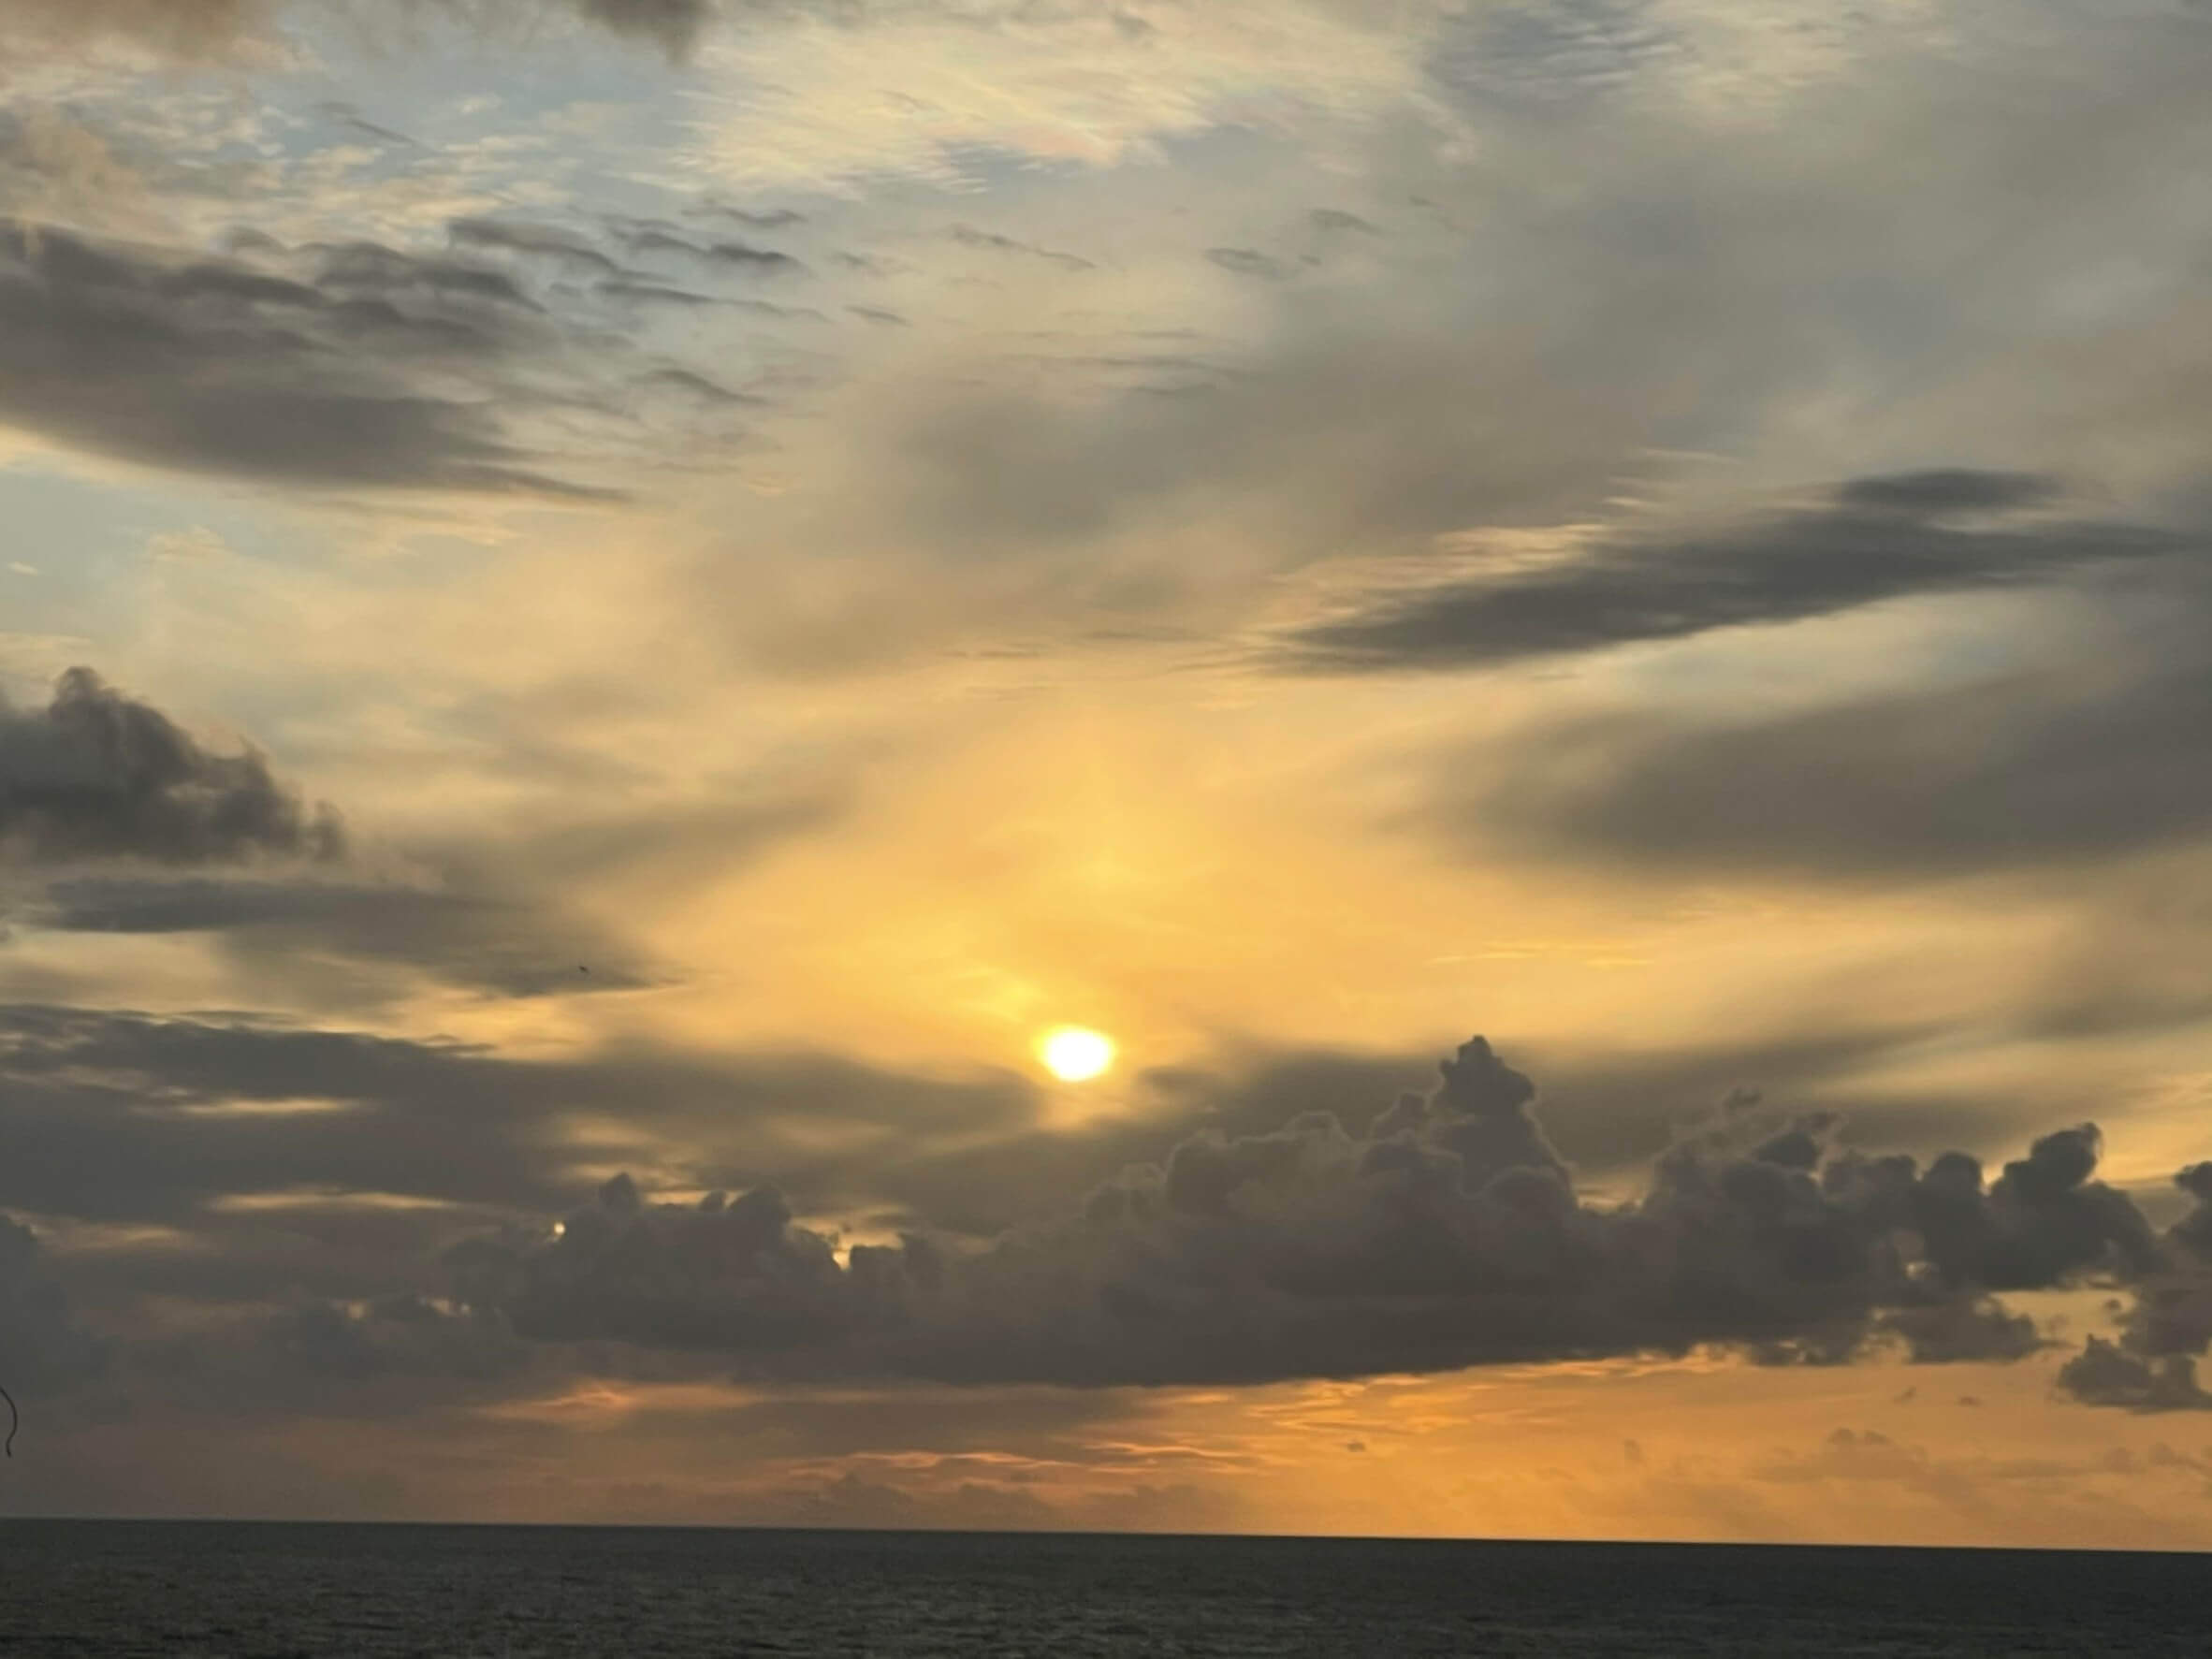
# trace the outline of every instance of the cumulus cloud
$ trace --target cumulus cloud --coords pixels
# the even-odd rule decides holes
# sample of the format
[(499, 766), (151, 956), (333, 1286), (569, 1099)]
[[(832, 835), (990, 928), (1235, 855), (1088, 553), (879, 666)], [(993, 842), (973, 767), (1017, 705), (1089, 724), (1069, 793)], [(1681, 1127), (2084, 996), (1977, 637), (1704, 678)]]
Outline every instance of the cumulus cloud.
[(2119, 1334), (2114, 1340), (2092, 1336), (2062, 1369), (2057, 1381), (2060, 1391), (2085, 1403), (2148, 1411), (2212, 1408), (2212, 1394), (2197, 1379), (2197, 1361), (2212, 1346), (2212, 1163), (2197, 1163), (2177, 1172), (2175, 1185), (2190, 1197), (2193, 1205), (2160, 1238), (2151, 1269), (2132, 1279), (2119, 1313)]
[(658, 1204), (619, 1176), (550, 1237), (476, 1239), (451, 1256), (465, 1301), (503, 1311), (524, 1335), (717, 1351), (761, 1374), (898, 1375), (972, 1383), (1159, 1384), (1320, 1377), (1730, 1345), (1768, 1363), (1836, 1362), (1893, 1344), (1923, 1362), (2015, 1358), (2037, 1346), (2032, 1328), (1993, 1300), (1992, 1291), (2137, 1279), (2156, 1263), (2151, 1233), (2126, 1197), (2094, 1179), (2098, 1138), (2089, 1126), (2046, 1135), (1986, 1186), (1978, 1162), (1953, 1153), (1922, 1170), (1912, 1157), (1836, 1150), (1826, 1115), (1784, 1119), (1741, 1096), (1658, 1157), (1640, 1198), (1614, 1208), (1584, 1201), (1531, 1113), (1535, 1087), (1477, 1038), (1448, 1061), (1433, 1092), (1404, 1096), (1356, 1135), (1324, 1111), (1261, 1133), (1201, 1133), (1095, 1189), (1076, 1210), (967, 1248), (914, 1232), (895, 1244), (852, 1244), (800, 1224), (773, 1189)]
[(1382, 596), (1294, 633), (1281, 648), (1277, 665), (1306, 673), (1380, 673), (1477, 668), (1634, 643), (1684, 638), (1723, 628), (1795, 621), (1894, 599), (2017, 583), (2100, 562), (2174, 552), (2182, 545), (2171, 533), (2141, 526), (2091, 522), (1991, 523), (1986, 518), (2041, 505), (2059, 493), (2055, 481), (2023, 474), (1951, 470), (1847, 480), (1823, 502), (1694, 537), (1601, 539), (1579, 556), (1528, 571), (1509, 571)]
[(262, 854), (331, 860), (344, 851), (341, 822), (327, 805), (308, 806), (276, 779), (264, 756), (250, 749), (233, 756), (211, 752), (159, 710), (112, 689), (89, 668), (77, 667), (61, 676), (44, 710), (15, 709), (0, 699), (0, 850), (18, 860), (45, 864), (123, 858), (182, 865), (232, 861)]

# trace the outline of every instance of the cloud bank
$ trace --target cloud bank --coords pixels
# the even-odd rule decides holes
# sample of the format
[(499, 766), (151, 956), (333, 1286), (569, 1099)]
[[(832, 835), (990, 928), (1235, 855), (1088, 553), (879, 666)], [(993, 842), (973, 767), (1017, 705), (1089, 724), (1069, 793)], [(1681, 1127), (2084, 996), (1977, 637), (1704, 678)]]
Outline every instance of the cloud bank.
[(681, 1204), (649, 1202), (628, 1175), (615, 1177), (549, 1236), (472, 1239), (449, 1256), (462, 1300), (531, 1337), (712, 1351), (760, 1375), (914, 1377), (966, 1383), (1044, 1382), (1085, 1386), (1259, 1382), (1729, 1346), (1770, 1363), (1839, 1362), (1888, 1346), (1924, 1362), (2018, 1358), (2043, 1341), (1996, 1293), (2099, 1282), (2146, 1284), (2205, 1230), (2197, 1220), (2161, 1240), (2125, 1194), (2095, 1179), (2101, 1141), (2093, 1124), (2051, 1132), (1989, 1181), (1977, 1159), (1952, 1152), (1929, 1163), (1837, 1147), (1829, 1117), (1783, 1118), (1742, 1096), (1657, 1159), (1641, 1198), (1610, 1208), (1581, 1200), (1530, 1111), (1535, 1087), (1477, 1039), (1461, 1048), (1430, 1095), (1406, 1095), (1356, 1136), (1330, 1113), (1307, 1113), (1270, 1133), (1186, 1138), (1161, 1163), (1132, 1168), (1058, 1217), (965, 1250), (916, 1232), (895, 1244), (852, 1244), (800, 1224), (773, 1187)]

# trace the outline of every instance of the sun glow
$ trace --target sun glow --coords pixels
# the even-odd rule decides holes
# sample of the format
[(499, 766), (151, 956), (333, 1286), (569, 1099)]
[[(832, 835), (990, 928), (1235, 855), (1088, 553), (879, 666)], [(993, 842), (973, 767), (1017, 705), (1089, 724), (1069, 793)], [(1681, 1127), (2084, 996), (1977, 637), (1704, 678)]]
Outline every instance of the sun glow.
[(1044, 1034), (1037, 1042), (1037, 1053), (1046, 1069), (1062, 1081), (1080, 1082), (1096, 1078), (1105, 1072), (1113, 1063), (1116, 1050), (1113, 1041), (1100, 1032), (1079, 1026), (1059, 1026)]

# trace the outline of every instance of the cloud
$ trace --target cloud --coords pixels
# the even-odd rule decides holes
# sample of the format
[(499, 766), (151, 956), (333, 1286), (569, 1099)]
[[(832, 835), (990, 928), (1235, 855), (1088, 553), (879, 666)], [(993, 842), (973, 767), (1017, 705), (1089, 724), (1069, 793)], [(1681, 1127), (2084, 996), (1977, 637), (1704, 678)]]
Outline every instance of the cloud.
[(968, 1249), (911, 1233), (896, 1245), (851, 1244), (802, 1226), (772, 1188), (680, 1205), (650, 1202), (628, 1177), (615, 1179), (545, 1242), (479, 1239), (453, 1254), (463, 1300), (502, 1311), (521, 1334), (565, 1341), (601, 1339), (716, 1352), (760, 1375), (910, 1376), (967, 1383), (1144, 1384), (1251, 1382), (1731, 1346), (1769, 1362), (1834, 1362), (1899, 1340), (1921, 1361), (2017, 1357), (2031, 1336), (1988, 1293), (2138, 1275), (2151, 1263), (2150, 1232), (2126, 1197), (2093, 1179), (2097, 1138), (2088, 1127), (2045, 1136), (1986, 1188), (1976, 1161), (1952, 1153), (1922, 1171), (1912, 1157), (1832, 1151), (1827, 1117), (1782, 1118), (1741, 1098), (1659, 1157), (1641, 1198), (1613, 1209), (1583, 1202), (1530, 1112), (1534, 1087), (1477, 1039), (1463, 1047), (1431, 1095), (1405, 1095), (1357, 1135), (1318, 1111), (1260, 1134), (1201, 1133), (1095, 1189), (1078, 1210)]
[(2175, 1185), (2191, 1199), (2191, 1208), (2161, 1236), (2152, 1270), (2134, 1278), (2119, 1309), (2117, 1339), (2088, 1338), (2082, 1350), (2066, 1363), (2058, 1376), (2059, 1390), (2087, 1404), (2149, 1411), (2212, 1409), (2212, 1394), (2198, 1382), (2196, 1362), (2212, 1346), (2212, 1163), (2198, 1163), (2177, 1172)]
[[(109, 37), (124, 37), (167, 55), (194, 59), (217, 55), (244, 37), (271, 30), (280, 8), (269, 0), (0, 0), (0, 22), (62, 48)], [(559, 0), (584, 21), (618, 35), (651, 41), (674, 57), (686, 53), (716, 9), (712, 0)], [(524, 22), (539, 8), (507, 0), (449, 0), (440, 8), (479, 27), (495, 28)]]
[(618, 1047), (567, 1058), (513, 1058), (477, 1045), (264, 1023), (238, 1015), (165, 1016), (15, 1004), (0, 1011), (0, 1207), (95, 1221), (184, 1224), (231, 1195), (342, 1190), (527, 1216), (556, 1211), (589, 1189), (607, 1161), (709, 1175), (765, 1171), (793, 1192), (828, 1202), (866, 1202), (869, 1170), (964, 1139), (1017, 1132), (1035, 1122), (1039, 1101), (1026, 1082), (1003, 1072), (945, 1078), (891, 1070), (806, 1049), (714, 1056)]
[(0, 1214), (0, 1384), (22, 1400), (65, 1390), (99, 1374), (108, 1360), (108, 1345), (79, 1324), (64, 1288), (51, 1272), (36, 1232), (8, 1216)]
[(1851, 880), (1938, 878), (2008, 869), (2065, 868), (2194, 846), (2212, 826), (2212, 781), (2195, 761), (2212, 712), (2212, 663), (2202, 634), (2212, 603), (2188, 566), (2076, 603), (2073, 633), (1992, 669), (1770, 713), (1754, 706), (1694, 712), (1645, 705), (1546, 720), (1469, 764), (1459, 755), (1444, 768), (1422, 819), (1453, 841), (1491, 847), (1496, 837), (1546, 856), (1594, 856), (1630, 866)]
[(2104, 1338), (2089, 1336), (2082, 1351), (2062, 1367), (2058, 1376), (2059, 1390), (2084, 1404), (2147, 1411), (2212, 1409), (2212, 1395), (2198, 1383), (2193, 1359), (2177, 1353), (2152, 1360)]
[(644, 37), (658, 43), (674, 57), (689, 51), (708, 21), (715, 15), (714, 0), (573, 0), (581, 17), (619, 34)]
[(579, 236), (558, 227), (528, 223), (466, 217), (450, 222), (447, 232), (457, 243), (546, 257), (604, 272), (610, 276), (619, 275), (621, 268), (610, 257)]
[(1205, 257), (1219, 268), (1236, 274), (1280, 280), (1291, 274), (1291, 269), (1279, 259), (1252, 249), (1230, 247), (1216, 247), (1206, 250)]
[[(607, 494), (536, 472), (504, 434), (504, 419), (538, 402), (505, 371), (507, 358), (554, 344), (540, 308), (506, 272), (359, 242), (301, 251), (313, 266), (298, 279), (236, 257), (210, 257), (95, 241), (52, 226), (0, 224), (0, 420), (115, 458), (193, 471), (249, 475), (282, 484), (488, 491), (596, 500)], [(476, 389), (465, 398), (430, 389), (458, 380)]]
[(226, 951), (274, 970), (305, 955), (332, 954), (416, 970), (452, 983), (515, 997), (635, 989), (656, 982), (656, 975), (625, 945), (601, 929), (535, 904), (479, 892), (359, 883), (207, 879), (160, 880), (79, 877), (51, 883), (23, 919), (60, 931), (146, 935), (202, 933), (217, 936)]
[(0, 851), (37, 865), (128, 858), (180, 866), (274, 855), (327, 860), (342, 855), (345, 840), (338, 817), (328, 806), (308, 807), (278, 781), (262, 754), (249, 749), (234, 756), (211, 753), (157, 709), (110, 688), (87, 667), (63, 674), (45, 710), (16, 710), (0, 700)]
[(1302, 673), (1383, 673), (1473, 669), (1625, 645), (1693, 637), (1717, 629), (1796, 621), (1895, 599), (2016, 584), (2107, 561), (2173, 553), (2187, 545), (2170, 532), (2141, 526), (2091, 522), (1957, 522), (2042, 505), (2059, 492), (2056, 482), (2039, 477), (1957, 470), (1849, 480), (1822, 503), (1693, 537), (1611, 536), (1563, 562), (1379, 596), (1342, 617), (1302, 627), (1283, 642), (1277, 666)]

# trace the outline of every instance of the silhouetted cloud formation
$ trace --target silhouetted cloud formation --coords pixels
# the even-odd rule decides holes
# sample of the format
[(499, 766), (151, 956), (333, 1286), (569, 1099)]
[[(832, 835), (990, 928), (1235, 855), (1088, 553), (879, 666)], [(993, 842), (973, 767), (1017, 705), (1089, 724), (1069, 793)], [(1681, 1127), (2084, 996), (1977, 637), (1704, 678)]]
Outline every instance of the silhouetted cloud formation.
[(2212, 1346), (2212, 1163), (2197, 1163), (2177, 1172), (2175, 1184), (2192, 1198), (2193, 1207), (2161, 1238), (2154, 1268), (2132, 1283), (2116, 1341), (2092, 1337), (2059, 1375), (2059, 1390), (2086, 1403), (2144, 1410), (2212, 1409), (2212, 1394), (2197, 1380), (2196, 1362)]
[(619, 1175), (550, 1237), (476, 1239), (451, 1256), (465, 1302), (505, 1313), (523, 1335), (718, 1351), (762, 1374), (901, 1375), (972, 1383), (1165, 1384), (1360, 1375), (1729, 1345), (1767, 1362), (1836, 1362), (1895, 1343), (1919, 1361), (2013, 1359), (2039, 1345), (2031, 1326), (1993, 1301), (1990, 1292), (2143, 1277), (2160, 1259), (2160, 1245), (2128, 1198), (2094, 1179), (2099, 1142), (2091, 1125), (2046, 1135), (1986, 1186), (1977, 1161), (1954, 1152), (1921, 1170), (1913, 1157), (1835, 1150), (1831, 1117), (1782, 1118), (1742, 1096), (1659, 1157), (1641, 1198), (1615, 1208), (1583, 1201), (1531, 1113), (1534, 1086), (1477, 1039), (1462, 1048), (1431, 1095), (1406, 1095), (1355, 1136), (1332, 1113), (1312, 1111), (1268, 1133), (1197, 1135), (1094, 1190), (1076, 1211), (965, 1250), (913, 1233), (895, 1245), (851, 1245), (799, 1224), (773, 1188), (681, 1205), (654, 1203)]
[(2055, 482), (2027, 474), (1948, 470), (1851, 480), (1833, 489), (1825, 502), (1694, 537), (1606, 539), (1564, 563), (1382, 595), (1354, 613), (1299, 630), (1278, 650), (1278, 666), (1305, 673), (1383, 673), (1479, 668), (1543, 656), (1695, 635), (1721, 628), (1799, 620), (1892, 599), (2015, 583), (2092, 563), (2173, 552), (2185, 544), (2169, 532), (2143, 526), (2079, 521), (2012, 521), (2008, 516), (2045, 504), (2059, 494)]
[[(643, 1155), (686, 1146), (691, 1170), (718, 1135), (731, 1163), (797, 1170), (824, 1134), (866, 1147), (877, 1125), (906, 1144), (1018, 1129), (1035, 1103), (1001, 1089), (926, 1084), (805, 1056), (704, 1063), (512, 1061), (457, 1045), (57, 1010), (5, 1010), (0, 1203), (86, 1218), (191, 1226), (196, 1247), (118, 1244), (73, 1269), (107, 1295), (182, 1297), (221, 1313), (223, 1357), (199, 1352), (205, 1337), (153, 1334), (144, 1362), (229, 1377), (247, 1353), (278, 1395), (306, 1380), (490, 1383), (533, 1365), (530, 1345), (593, 1345), (764, 1378), (1129, 1386), (1346, 1376), (1724, 1346), (1761, 1364), (1834, 1364), (1897, 1350), (1917, 1363), (2009, 1361), (2052, 1345), (2001, 1292), (2105, 1283), (2129, 1296), (2117, 1341), (2092, 1340), (2060, 1373), (2059, 1388), (2084, 1403), (2161, 1410), (2206, 1404), (2192, 1366), (2212, 1337), (2212, 1227), (2204, 1206), (2159, 1236), (2125, 1195), (2097, 1180), (2098, 1135), (2090, 1125), (2048, 1133), (1990, 1180), (1962, 1153), (1929, 1161), (1839, 1147), (1832, 1113), (1784, 1115), (1741, 1093), (1673, 1140), (1628, 1202), (1583, 1198), (1533, 1114), (1534, 1085), (1477, 1039), (1460, 1049), (1431, 1093), (1404, 1095), (1350, 1131), (1333, 1112), (1306, 1110), (1273, 1128), (1207, 1128), (997, 1238), (957, 1240), (917, 1226), (894, 1244), (851, 1244), (803, 1221), (775, 1186), (658, 1202), (622, 1173), (553, 1227), (538, 1218), (615, 1144), (567, 1140), (562, 1126), (624, 1109)], [(101, 1360), (76, 1327), (27, 1230), (0, 1236), (0, 1332), (33, 1332), (57, 1382), (90, 1376)], [(2195, 1165), (2179, 1178), (2198, 1197), (2212, 1179)]]
[(343, 851), (340, 821), (328, 806), (308, 807), (276, 779), (264, 757), (250, 749), (233, 756), (210, 752), (159, 710), (110, 688), (90, 668), (75, 667), (61, 676), (46, 709), (18, 710), (0, 699), (0, 853), (38, 864), (124, 858), (188, 866), (271, 853), (330, 860)]

